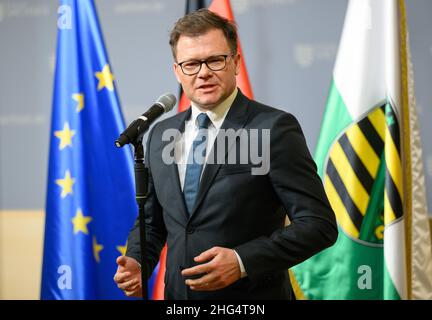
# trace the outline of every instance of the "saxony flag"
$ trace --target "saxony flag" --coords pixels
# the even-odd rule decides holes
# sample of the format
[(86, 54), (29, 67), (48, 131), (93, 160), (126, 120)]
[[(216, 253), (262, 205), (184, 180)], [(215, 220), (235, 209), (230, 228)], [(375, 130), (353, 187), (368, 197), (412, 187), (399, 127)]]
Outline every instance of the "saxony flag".
[(405, 8), (403, 0), (349, 0), (344, 27), (333, 74), (333, 78), (316, 152), (315, 159), (328, 197), (338, 221), (339, 236), (335, 245), (292, 269), (296, 296), (311, 299), (432, 299), (432, 265), (430, 235), (427, 213), (420, 141), (416, 117), (412, 75), (409, 56)]

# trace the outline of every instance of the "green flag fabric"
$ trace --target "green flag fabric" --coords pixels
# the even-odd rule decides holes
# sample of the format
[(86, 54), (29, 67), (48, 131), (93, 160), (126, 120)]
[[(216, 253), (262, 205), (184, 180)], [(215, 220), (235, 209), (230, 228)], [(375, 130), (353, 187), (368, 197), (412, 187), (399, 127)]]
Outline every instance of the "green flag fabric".
[[(412, 76), (409, 61), (404, 0), (350, 0), (347, 10), (332, 81), (315, 156), (315, 160), (327, 194), (338, 221), (339, 236), (335, 245), (291, 269), (297, 298), (314, 299), (430, 299), (432, 291), (432, 264), (429, 226), (427, 220), (424, 181), (421, 164), (421, 149), (416, 124)], [(425, 258), (419, 262), (418, 256)]]

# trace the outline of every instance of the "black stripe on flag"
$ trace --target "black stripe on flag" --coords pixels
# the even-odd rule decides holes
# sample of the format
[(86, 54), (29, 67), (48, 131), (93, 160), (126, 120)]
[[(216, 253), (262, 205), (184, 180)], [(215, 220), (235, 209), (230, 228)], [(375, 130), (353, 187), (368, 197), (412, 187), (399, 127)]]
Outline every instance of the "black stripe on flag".
[(361, 213), (351, 198), (342, 180), (333, 163), (331, 159), (329, 159), (326, 172), (329, 178), (332, 182), (347, 211), (352, 221), (356, 228), (360, 231), (362, 223), (363, 217)]
[(369, 119), (369, 118), (366, 117), (359, 122), (358, 125), (361, 130), (366, 138), (378, 157), (379, 158), (380, 158), (383, 151), (384, 146), (384, 142), (383, 141), (376, 130), (375, 129)]
[(392, 208), (396, 218), (400, 218), (403, 214), (402, 200), (394, 182), (387, 168), (386, 167), (385, 187), (388, 199)]
[(344, 152), (347, 157), (349, 162), (355, 173), (358, 178), (367, 192), (370, 194), (374, 183), (374, 178), (370, 174), (352, 146), (346, 134), (345, 134), (338, 140)]

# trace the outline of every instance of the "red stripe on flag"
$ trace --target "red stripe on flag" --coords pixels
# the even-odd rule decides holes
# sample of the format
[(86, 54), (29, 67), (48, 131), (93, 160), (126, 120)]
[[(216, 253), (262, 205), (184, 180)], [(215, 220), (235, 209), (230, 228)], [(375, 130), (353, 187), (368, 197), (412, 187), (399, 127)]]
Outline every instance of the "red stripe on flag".
[(178, 112), (181, 112), (187, 109), (190, 105), (190, 101), (186, 96), (182, 90), (182, 92), (181, 97), (178, 106)]
[[(253, 94), (248, 75), (246, 67), (245, 61), (241, 47), (240, 39), (238, 37), (237, 41), (238, 47), (238, 52), (241, 58), (240, 63), (241, 63), (240, 68), (239, 74), (237, 76), (237, 85), (240, 89), (244, 95), (253, 100)], [(232, 9), (229, 0), (213, 0), (210, 6), (209, 10), (218, 14), (233, 22), (235, 21)]]
[(159, 270), (156, 277), (154, 287), (152, 299), (155, 300), (164, 300), (164, 281), (166, 269), (166, 259), (167, 245), (165, 245), (161, 253), (159, 261)]

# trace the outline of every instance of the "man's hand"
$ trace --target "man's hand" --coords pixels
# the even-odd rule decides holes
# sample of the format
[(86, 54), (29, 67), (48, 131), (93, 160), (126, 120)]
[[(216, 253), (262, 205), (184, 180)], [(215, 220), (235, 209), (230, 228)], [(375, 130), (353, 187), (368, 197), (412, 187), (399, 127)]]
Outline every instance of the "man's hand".
[(194, 258), (195, 261), (202, 264), (183, 270), (181, 274), (185, 277), (188, 277), (196, 275), (205, 274), (201, 277), (196, 279), (188, 279), (184, 282), (193, 290), (200, 291), (211, 291), (221, 289), (239, 280), (241, 275), (240, 268), (236, 254), (232, 249), (217, 247), (213, 247)]
[(142, 297), (141, 272), (140, 266), (136, 260), (132, 258), (125, 256), (121, 256), (117, 258), (116, 262), (118, 265), (117, 271), (114, 276), (114, 280), (119, 288), (124, 291), (125, 295), (131, 297)]

